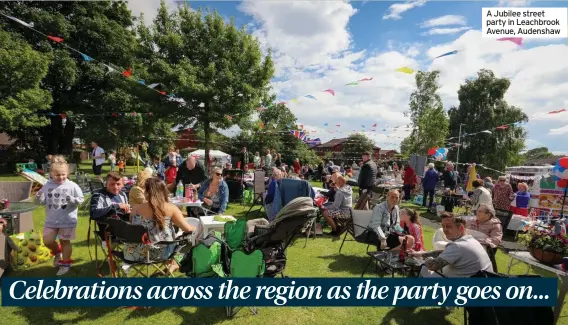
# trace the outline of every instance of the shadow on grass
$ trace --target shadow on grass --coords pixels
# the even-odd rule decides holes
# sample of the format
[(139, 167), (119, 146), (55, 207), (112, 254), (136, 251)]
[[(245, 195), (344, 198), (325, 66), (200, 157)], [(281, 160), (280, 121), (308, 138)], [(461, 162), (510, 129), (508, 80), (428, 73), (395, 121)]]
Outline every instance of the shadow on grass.
[(428, 320), (428, 324), (445, 325), (452, 325), (452, 323), (445, 318), (451, 313), (451, 310), (447, 308), (427, 308), (416, 311), (417, 307), (395, 307), (390, 309), (386, 315), (382, 319), (380, 325), (390, 325), (393, 319), (395, 324), (415, 325), (421, 325), (425, 323), (424, 320)]
[(343, 255), (341, 254), (332, 254), (334, 255), (322, 256), (317, 257), (323, 259), (334, 260), (328, 265), (329, 269), (333, 272), (348, 272), (355, 275), (361, 275), (366, 267), (368, 266), (368, 269), (366, 273), (373, 273), (375, 269), (373, 265), (369, 265), (370, 258), (366, 256)]

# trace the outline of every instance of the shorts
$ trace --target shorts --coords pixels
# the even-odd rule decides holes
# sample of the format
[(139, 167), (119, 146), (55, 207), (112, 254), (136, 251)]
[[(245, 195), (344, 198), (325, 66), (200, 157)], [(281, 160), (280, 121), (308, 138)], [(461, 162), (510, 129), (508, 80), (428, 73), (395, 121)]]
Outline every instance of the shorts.
[(381, 249), (390, 249), (395, 248), (401, 245), (399, 238), (399, 235), (391, 233), (386, 238), (387, 247)]
[(55, 232), (56, 232), (60, 240), (74, 240), (76, 235), (75, 232), (76, 232), (76, 228), (54, 228), (44, 227), (43, 234), (44, 237), (49, 234)]
[(345, 227), (348, 223), (351, 218), (351, 217), (348, 211), (343, 210), (339, 209), (335, 209), (333, 210), (328, 210), (329, 216), (335, 220), (337, 224), (341, 227)]
[(95, 161), (94, 160), (92, 166), (94, 175), (99, 176), (101, 175), (102, 171), (102, 164), (100, 165), (96, 165)]

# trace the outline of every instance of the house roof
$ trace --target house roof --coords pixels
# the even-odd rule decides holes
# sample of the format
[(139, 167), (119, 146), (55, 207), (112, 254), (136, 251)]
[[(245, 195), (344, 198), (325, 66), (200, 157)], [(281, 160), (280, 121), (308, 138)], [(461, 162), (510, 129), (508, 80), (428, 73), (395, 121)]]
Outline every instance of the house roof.
[(315, 147), (316, 148), (332, 148), (345, 142), (346, 140), (347, 142), (347, 138), (341, 138), (337, 139), (334, 139), (320, 145)]
[(11, 138), (8, 134), (4, 133), (0, 133), (0, 146), (9, 146), (16, 142), (16, 139)]
[(387, 154), (392, 152), (397, 153), (399, 153), (395, 150), (381, 150), (380, 149), (379, 154)]

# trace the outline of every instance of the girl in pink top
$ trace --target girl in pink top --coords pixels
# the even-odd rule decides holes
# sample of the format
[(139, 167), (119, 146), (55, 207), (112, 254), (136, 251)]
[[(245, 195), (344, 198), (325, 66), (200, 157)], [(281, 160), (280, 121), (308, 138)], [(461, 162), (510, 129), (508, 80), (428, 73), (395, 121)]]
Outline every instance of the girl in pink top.
[(419, 220), (419, 215), (416, 211), (411, 209), (406, 208), (400, 210), (400, 219), (401, 227), (403, 227), (407, 233), (414, 238), (414, 247), (409, 247), (408, 250), (419, 251), (425, 251), (421, 224)]

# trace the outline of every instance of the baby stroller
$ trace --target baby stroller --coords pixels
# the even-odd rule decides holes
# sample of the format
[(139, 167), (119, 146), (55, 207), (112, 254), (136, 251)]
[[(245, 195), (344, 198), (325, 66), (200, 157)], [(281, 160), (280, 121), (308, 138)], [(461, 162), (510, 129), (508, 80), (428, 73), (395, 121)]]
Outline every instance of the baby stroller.
[(239, 202), (243, 199), (244, 185), (243, 180), (244, 172), (239, 169), (234, 169), (226, 172), (225, 178), (225, 182), (227, 183), (229, 191), (229, 202), (235, 202), (239, 201)]
[[(226, 223), (223, 236), (219, 233), (215, 233), (202, 240), (188, 252), (180, 263), (180, 271), (184, 272), (190, 277), (274, 277), (278, 275), (282, 276), (286, 265), (286, 250), (299, 233), (306, 221), (316, 213), (317, 209), (313, 207), (313, 200), (308, 197), (301, 197), (293, 200), (283, 208), (272, 222), (262, 219), (251, 220), (248, 222), (242, 219)], [(238, 312), (239, 308), (227, 307), (227, 317), (233, 317)], [(256, 315), (256, 309), (251, 308), (252, 312)]]

